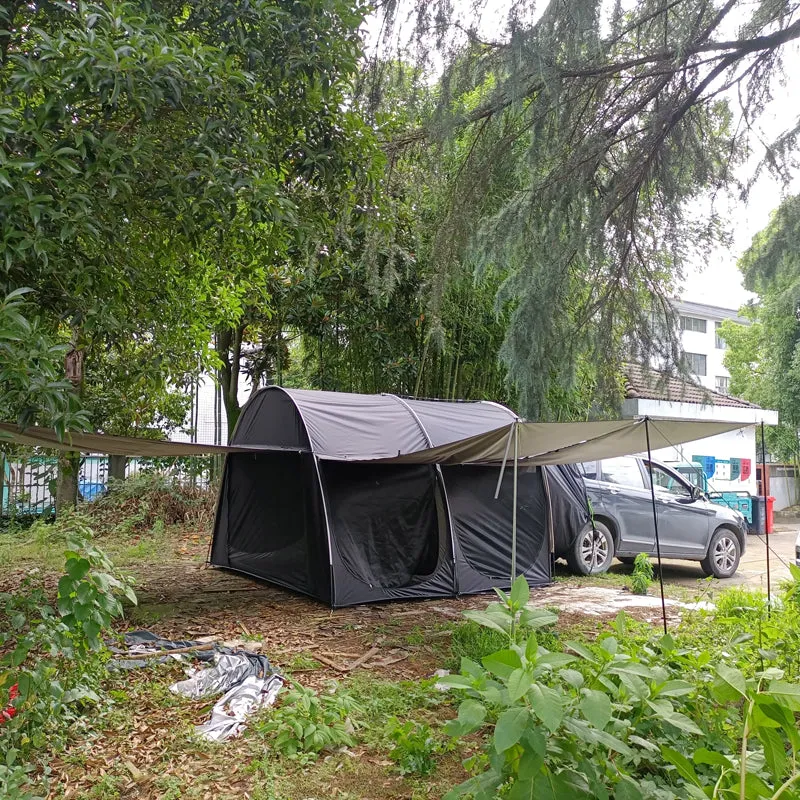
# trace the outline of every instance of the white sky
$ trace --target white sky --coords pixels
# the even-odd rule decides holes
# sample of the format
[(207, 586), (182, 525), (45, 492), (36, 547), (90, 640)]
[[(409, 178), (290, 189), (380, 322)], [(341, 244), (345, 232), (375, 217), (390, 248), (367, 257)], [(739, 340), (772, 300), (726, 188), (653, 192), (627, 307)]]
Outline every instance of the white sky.
[[(756, 233), (766, 226), (770, 214), (786, 195), (800, 191), (800, 175), (795, 175), (788, 187), (765, 171), (750, 191), (747, 203), (732, 195), (716, 199), (716, 209), (727, 222), (731, 239), (730, 247), (720, 247), (710, 254), (707, 261), (695, 263), (687, 270), (681, 295), (683, 299), (736, 309), (755, 296), (743, 289), (741, 274), (735, 264)], [(754, 124), (751, 138), (752, 158), (737, 171), (737, 178), (744, 184), (751, 178), (764, 153), (763, 143), (774, 141), (782, 132), (793, 125), (800, 113), (800, 44), (784, 46), (783, 58), (786, 77), (784, 85), (772, 87), (773, 100)], [(462, 8), (465, 26), (475, 20), (475, 4), (481, 5), (479, 33), (490, 40), (506, 27), (509, 0), (451, 0), (453, 5)], [(407, 40), (414, 23), (413, 17), (414, 5), (401, 4), (394, 36), (395, 42)], [(740, 6), (729, 14), (725, 31), (719, 32), (725, 37), (736, 38), (736, 29), (752, 10), (752, 2), (740, 0)], [(367, 22), (367, 41), (374, 46), (380, 33), (379, 21), (374, 17)], [(546, 0), (532, 4), (531, 21), (545, 8)], [(711, 200), (697, 204), (698, 214), (708, 214), (711, 209)], [(731, 92), (731, 104), (735, 117), (739, 109), (735, 92)], [(634, 0), (623, 0), (623, 5), (630, 5)]]

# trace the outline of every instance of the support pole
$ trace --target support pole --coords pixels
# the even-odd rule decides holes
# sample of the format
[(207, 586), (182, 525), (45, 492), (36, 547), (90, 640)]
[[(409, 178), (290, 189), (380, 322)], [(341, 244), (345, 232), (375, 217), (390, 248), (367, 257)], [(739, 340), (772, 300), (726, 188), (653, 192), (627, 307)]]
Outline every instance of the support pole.
[(761, 470), (762, 474), (762, 490), (764, 494), (764, 526), (765, 534), (764, 538), (765, 546), (767, 587), (767, 607), (768, 619), (771, 615), (771, 586), (770, 563), (770, 549), (768, 537), (770, 533), (769, 526), (768, 503), (767, 496), (768, 488), (766, 465), (766, 458), (765, 435), (764, 421), (762, 419), (760, 427), (762, 458)]
[(511, 426), (509, 432), (499, 475), (495, 493), (494, 499), (498, 499), (505, 470), (508, 458), (511, 442), (515, 434), (516, 424), (516, 420)]
[(652, 457), (649, 430), (649, 417), (644, 417), (648, 459), (648, 469), (650, 482), (652, 507), (659, 576), (660, 591), (662, 610), (662, 617), (664, 634), (667, 634), (667, 621), (663, 579), (663, 575), (658, 526), (658, 518), (654, 486), (652, 464)]
[(512, 542), (511, 565), (511, 580), (512, 586), (516, 576), (517, 536), (517, 508), (518, 486), (518, 455), (519, 423), (515, 421), (513, 430), (514, 438), (514, 465), (513, 469), (512, 520)]

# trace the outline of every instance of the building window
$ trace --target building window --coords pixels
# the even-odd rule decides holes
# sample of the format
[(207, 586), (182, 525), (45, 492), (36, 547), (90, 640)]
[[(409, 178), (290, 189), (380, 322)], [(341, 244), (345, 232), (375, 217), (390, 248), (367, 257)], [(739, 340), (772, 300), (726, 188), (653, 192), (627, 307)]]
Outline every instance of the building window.
[(723, 338), (719, 334), (719, 330), (721, 326), (722, 322), (715, 322), (715, 347), (718, 349), (727, 349), (727, 344)]
[(703, 333), (707, 333), (707, 321), (704, 319), (680, 315), (680, 322), (681, 330)]
[(726, 376), (715, 376), (715, 387), (716, 391), (725, 394), (729, 394), (729, 388), (730, 378)]
[(706, 355), (700, 354), (685, 352), (683, 355), (685, 367), (696, 376), (706, 376), (707, 372), (706, 361)]

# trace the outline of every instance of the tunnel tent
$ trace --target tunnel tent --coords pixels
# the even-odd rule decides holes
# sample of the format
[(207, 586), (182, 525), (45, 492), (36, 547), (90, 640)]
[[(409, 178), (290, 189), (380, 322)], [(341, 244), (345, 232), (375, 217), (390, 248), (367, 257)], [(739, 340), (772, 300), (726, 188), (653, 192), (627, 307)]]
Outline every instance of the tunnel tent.
[[(512, 548), (512, 474), (505, 475), (495, 500), (498, 469), (480, 465), (394, 464), (367, 463), (370, 459), (395, 457), (436, 447), (505, 426), (517, 420), (512, 411), (495, 403), (410, 400), (391, 395), (365, 395), (268, 387), (255, 394), (242, 411), (230, 445), (247, 452), (230, 452), (226, 462), (210, 557), (211, 563), (273, 582), (339, 606), (396, 598), (451, 596), (509, 585)], [(545, 469), (525, 466), (519, 470), (518, 535), (518, 570), (534, 585), (546, 584), (551, 578), (551, 526), (584, 524), (588, 517), (582, 483), (572, 483), (576, 496), (565, 498), (557, 480), (558, 501), (553, 504)], [(562, 519), (552, 520), (552, 509), (557, 509)]]

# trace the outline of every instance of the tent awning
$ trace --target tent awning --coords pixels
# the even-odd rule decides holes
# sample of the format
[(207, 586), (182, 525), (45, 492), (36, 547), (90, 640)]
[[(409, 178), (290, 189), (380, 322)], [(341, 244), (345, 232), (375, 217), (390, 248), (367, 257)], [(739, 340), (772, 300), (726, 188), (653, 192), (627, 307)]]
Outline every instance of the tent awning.
[[(150, 457), (171, 457), (224, 454), (235, 452), (250, 452), (264, 449), (252, 446), (226, 446), (109, 435), (98, 433), (67, 432), (61, 441), (53, 429), (33, 426), (22, 429), (14, 423), (0, 423), (0, 443), (9, 442), (16, 444), (65, 451), (79, 451), (85, 453), (104, 453), (114, 455)], [(290, 449), (294, 452), (295, 448), (268, 448), (272, 449)]]
[[(459, 441), (389, 458), (365, 459), (351, 459), (386, 464), (501, 464), (512, 452), (507, 448), (515, 423), (519, 430), (518, 452), (520, 461), (526, 465), (543, 465), (566, 464), (645, 452), (648, 448), (645, 419), (630, 420), (557, 423), (518, 422)], [(674, 446), (747, 427), (739, 423), (723, 422), (649, 419), (650, 450)]]
[[(390, 457), (353, 457), (343, 453), (330, 453), (319, 457), (333, 460), (389, 464), (499, 464), (512, 452), (506, 449), (515, 424), (519, 427), (518, 459), (526, 465), (565, 464), (644, 452), (647, 448), (644, 419), (607, 421), (556, 423), (512, 423), (481, 434), (442, 445)], [(165, 457), (271, 451), (306, 451), (301, 448), (252, 444), (227, 446), (159, 440), (94, 433), (67, 432), (62, 442), (53, 429), (37, 427), (22, 429), (11, 423), (0, 423), (0, 441), (10, 441), (17, 444), (67, 451), (148, 457)], [(649, 419), (651, 450), (682, 444), (746, 427), (740, 423)]]

